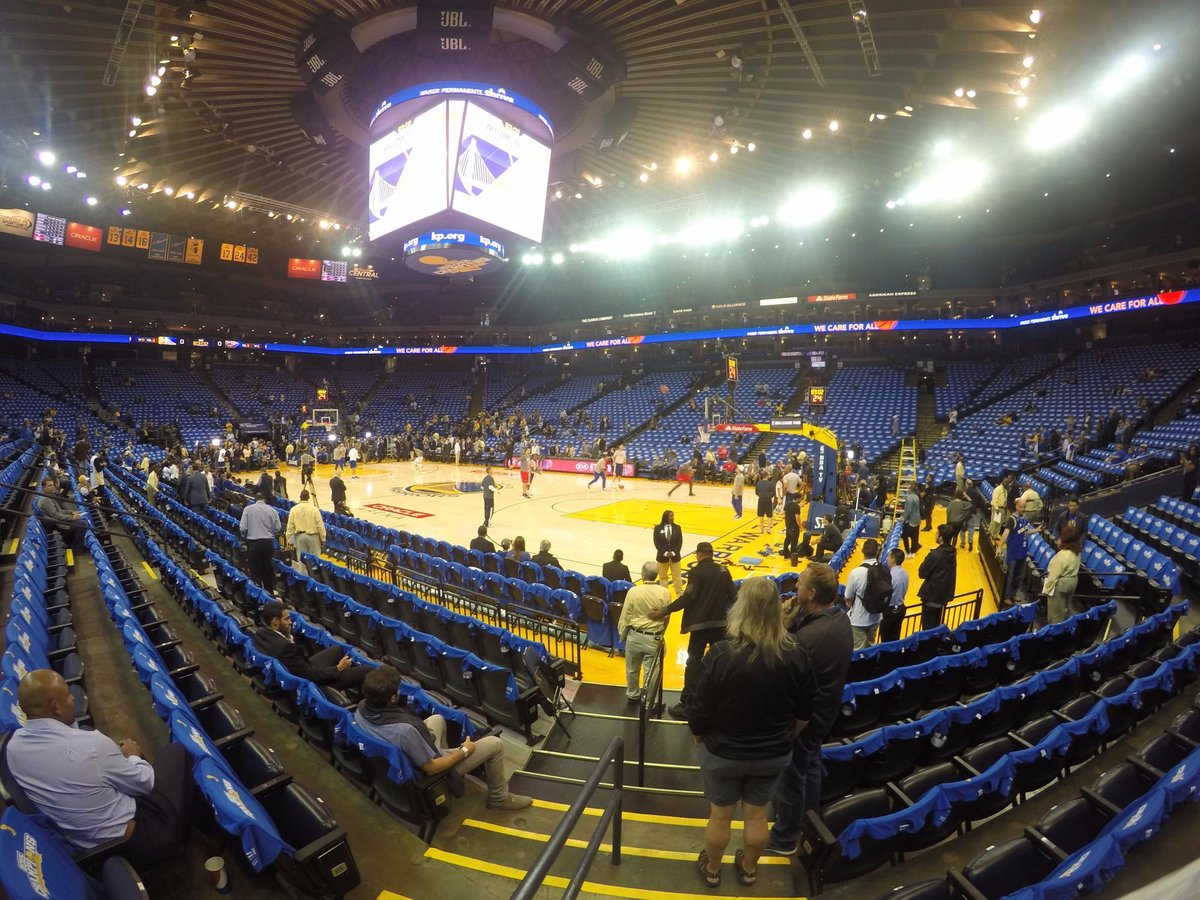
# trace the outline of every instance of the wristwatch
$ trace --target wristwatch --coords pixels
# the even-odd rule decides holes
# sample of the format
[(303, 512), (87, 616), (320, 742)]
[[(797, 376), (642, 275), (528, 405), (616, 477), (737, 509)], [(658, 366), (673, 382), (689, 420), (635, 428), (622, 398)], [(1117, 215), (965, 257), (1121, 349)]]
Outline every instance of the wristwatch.
[(464, 759), (468, 758), (470, 754), (471, 750), (466, 744), (460, 746), (460, 748), (463, 752)]

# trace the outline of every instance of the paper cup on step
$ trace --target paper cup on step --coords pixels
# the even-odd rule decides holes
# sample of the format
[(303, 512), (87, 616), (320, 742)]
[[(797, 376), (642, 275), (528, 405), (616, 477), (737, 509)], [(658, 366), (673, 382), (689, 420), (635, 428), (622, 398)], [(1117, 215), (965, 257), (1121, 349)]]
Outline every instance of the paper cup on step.
[(231, 894), (231, 886), (225, 861), (221, 856), (215, 856), (207, 859), (205, 863), (205, 868), (208, 874), (211, 885), (217, 894), (226, 895)]

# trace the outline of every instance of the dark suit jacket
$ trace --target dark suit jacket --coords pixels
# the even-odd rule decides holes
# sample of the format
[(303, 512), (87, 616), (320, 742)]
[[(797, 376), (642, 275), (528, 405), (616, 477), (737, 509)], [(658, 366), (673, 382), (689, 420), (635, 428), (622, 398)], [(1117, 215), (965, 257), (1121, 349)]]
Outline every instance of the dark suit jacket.
[(709, 558), (698, 562), (689, 572), (687, 586), (675, 601), (665, 608), (669, 613), (683, 608), (681, 632), (688, 633), (694, 630), (725, 627), (728, 608), (736, 601), (737, 592), (728, 569)]
[(258, 651), (276, 659), (284, 665), (292, 675), (324, 685), (334, 680), (338, 674), (337, 665), (317, 666), (312, 665), (302, 649), (283, 635), (263, 625), (253, 635), (253, 644)]
[(924, 603), (934, 606), (945, 606), (953, 599), (956, 582), (956, 553), (953, 547), (946, 545), (939, 545), (932, 550), (919, 567), (919, 577), (924, 579), (918, 591), (918, 595)]
[(541, 566), (551, 565), (560, 568), (562, 568), (558, 559), (553, 555), (549, 553), (542, 553), (540, 552), (532, 556), (531, 561)]
[(197, 471), (188, 476), (183, 487), (182, 498), (184, 504), (190, 506), (210, 503), (210, 492), (207, 477), (202, 471)]
[(336, 475), (330, 479), (331, 497), (331, 502), (335, 504), (346, 500), (347, 490), (344, 482), (340, 477)]
[(260, 494), (265, 492), (267, 496), (267, 501), (270, 505), (274, 498), (274, 477), (267, 473), (263, 473), (260, 477), (257, 483), (257, 488)]
[(621, 580), (632, 581), (630, 570), (627, 565), (611, 560), (602, 565), (602, 576), (610, 581)]
[(491, 540), (485, 537), (477, 536), (470, 542), (469, 549), (479, 551), (485, 553), (492, 553), (496, 552), (496, 546)]
[(668, 561), (668, 553), (670, 553), (670, 561), (677, 561), (681, 558), (682, 532), (677, 524), (670, 525), (672, 534), (669, 542), (664, 534), (665, 525), (660, 524), (653, 527), (653, 539), (657, 553), (656, 560), (661, 563)]

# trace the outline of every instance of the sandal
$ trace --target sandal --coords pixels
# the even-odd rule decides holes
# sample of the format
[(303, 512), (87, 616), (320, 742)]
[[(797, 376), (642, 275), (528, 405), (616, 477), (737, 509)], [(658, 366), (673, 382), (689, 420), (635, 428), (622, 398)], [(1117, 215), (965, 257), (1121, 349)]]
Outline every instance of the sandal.
[(756, 871), (753, 873), (747, 873), (743, 867), (744, 851), (739, 849), (735, 854), (735, 866), (736, 876), (739, 883), (744, 886), (750, 886), (755, 883), (757, 875)]
[(714, 875), (709, 868), (707, 852), (702, 850), (698, 856), (697, 867), (706, 885), (711, 888), (716, 888), (720, 886), (721, 882), (721, 873), (719, 868)]

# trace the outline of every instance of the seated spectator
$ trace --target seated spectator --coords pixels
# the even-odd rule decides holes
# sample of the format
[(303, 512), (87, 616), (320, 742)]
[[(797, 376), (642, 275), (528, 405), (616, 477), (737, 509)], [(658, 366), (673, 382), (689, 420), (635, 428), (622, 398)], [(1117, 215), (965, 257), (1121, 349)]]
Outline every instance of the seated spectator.
[(151, 766), (137, 742), (126, 738), (118, 744), (99, 731), (76, 728), (74, 700), (62, 675), (46, 668), (27, 672), (18, 685), (18, 701), (27, 718), (26, 725), (13, 734), (5, 755), (11, 774), (40, 812), (44, 813), (73, 845), (83, 851), (120, 838), (129, 838), (127, 854), (133, 865), (142, 870), (178, 855), (187, 840), (192, 792), (189, 759), (182, 744), (166, 744)]
[(525, 540), (523, 536), (518, 535), (512, 541), (509, 553), (509, 557), (519, 562), (528, 561), (532, 559), (531, 555), (527, 552)]
[(539, 552), (532, 557), (532, 562), (542, 566), (550, 565), (561, 568), (561, 565), (558, 559), (550, 553), (551, 543), (548, 539), (540, 542)]
[(497, 551), (495, 545), (488, 536), (488, 530), (486, 525), (480, 525), (477, 531), (477, 536), (469, 544), (470, 549), (479, 551), (485, 553), (493, 553)]
[(74, 503), (63, 499), (60, 493), (60, 484), (56, 478), (48, 476), (42, 481), (42, 494), (38, 497), (36, 505), (38, 519), (45, 525), (62, 533), (65, 541), (75, 552), (81, 552), (84, 548), (84, 538), (86, 531), (86, 524)]
[(258, 615), (262, 624), (253, 634), (253, 644), (258, 651), (276, 659), (293, 675), (320, 685), (329, 685), (341, 691), (358, 689), (371, 668), (367, 666), (354, 664), (352, 657), (346, 656), (339, 644), (327, 647), (309, 657), (292, 639), (290, 612), (285, 604), (274, 600), (262, 606)]
[(605, 563), (602, 568), (602, 576), (610, 581), (622, 580), (631, 581), (631, 574), (628, 566), (623, 563), (623, 551), (620, 549), (615, 549), (611, 560)]
[(429, 778), (451, 769), (460, 776), (483, 766), (488, 786), (488, 809), (517, 810), (532, 806), (531, 797), (510, 793), (504, 771), (504, 744), (498, 736), (490, 735), (474, 741), (467, 736), (457, 748), (446, 749), (446, 720), (440, 714), (421, 719), (400, 705), (399, 689), (401, 680), (400, 672), (389, 664), (370, 670), (362, 686), (363, 699), (354, 714), (356, 723), (372, 735), (401, 749), (413, 765)]

